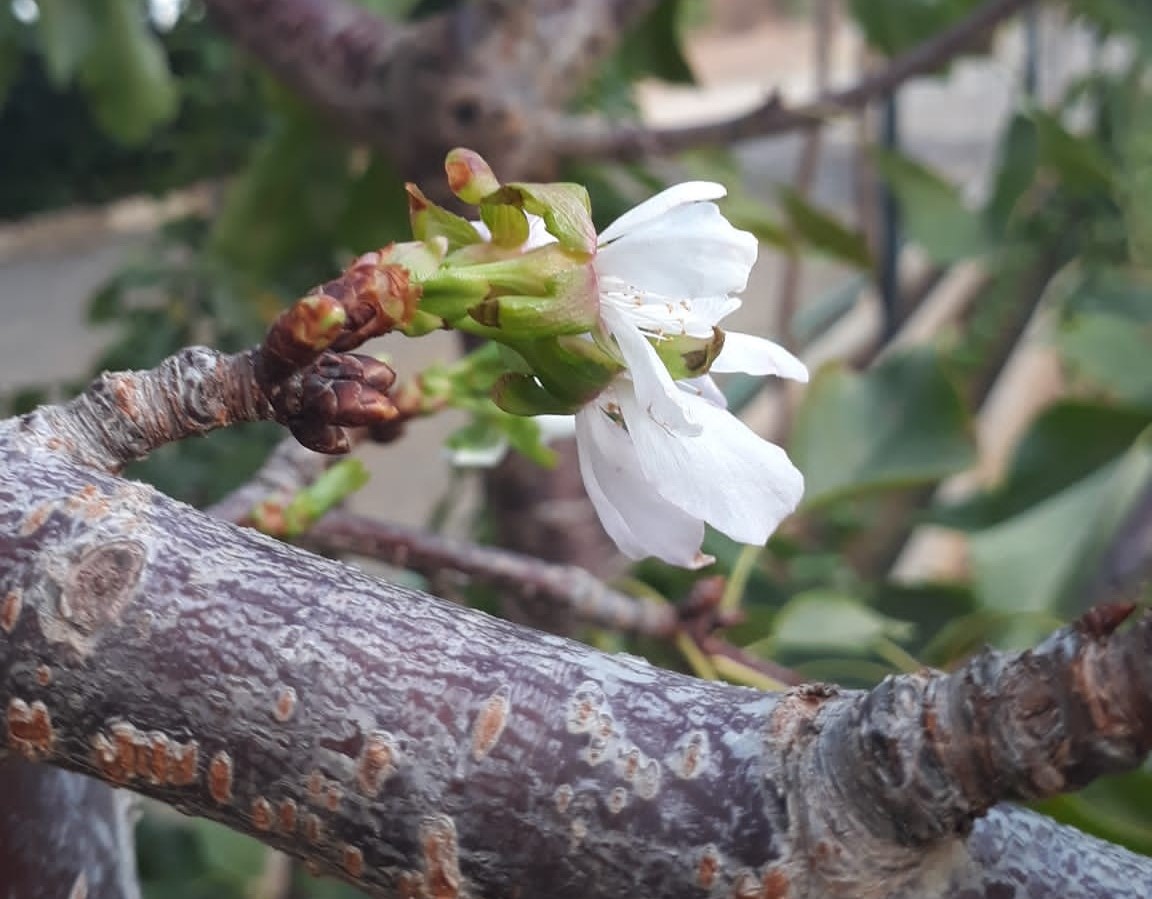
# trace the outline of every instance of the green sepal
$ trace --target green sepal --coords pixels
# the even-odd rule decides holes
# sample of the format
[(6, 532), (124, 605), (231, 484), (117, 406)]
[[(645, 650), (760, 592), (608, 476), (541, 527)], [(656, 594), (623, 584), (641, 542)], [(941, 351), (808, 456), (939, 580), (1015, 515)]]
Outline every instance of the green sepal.
[(482, 303), (468, 310), (469, 316), (483, 325), (499, 329), (512, 339), (545, 337), (589, 332), (597, 325), (599, 311), (599, 304), (594, 273), (589, 266), (562, 271), (549, 285), (548, 296), (521, 296), (509, 295), (488, 298)]
[(381, 263), (402, 265), (407, 269), (412, 282), (422, 282), (431, 277), (439, 270), (447, 251), (446, 243), (442, 236), (425, 241), (412, 241), (393, 244), (380, 252)]
[(524, 358), (545, 389), (562, 401), (583, 406), (601, 393), (624, 367), (592, 341), (580, 336), (561, 336), (522, 342), (510, 342), (511, 346)]
[(408, 322), (396, 329), (401, 333), (410, 338), (420, 337), (438, 330), (444, 329), (449, 326), (441, 317), (422, 310), (416, 309)]
[(483, 242), (482, 238), (469, 221), (435, 204), (424, 195), (416, 185), (409, 183), (405, 185), (408, 196), (409, 214), (413, 235), (417, 240), (428, 241), (438, 238), (446, 239), (449, 250), (456, 250), (462, 247)]
[(565, 249), (591, 257), (596, 251), (596, 231), (590, 213), (591, 206), (588, 192), (582, 185), (571, 183), (514, 183), (506, 185), (497, 192), (485, 198), (481, 207), (492, 205), (512, 205), (543, 218), (547, 230)]
[(467, 314), (469, 309), (484, 301), (490, 292), (490, 285), (484, 280), (460, 275), (450, 269), (438, 273), (423, 282), (420, 309), (425, 312), (437, 316), (450, 322)]
[(488, 227), (492, 235), (491, 242), (496, 246), (508, 248), (518, 248), (527, 241), (529, 234), (529, 223), (523, 210), (515, 206), (484, 204), (480, 206), (481, 219)]
[(544, 388), (536, 378), (523, 374), (509, 373), (499, 378), (492, 392), (492, 399), (499, 408), (511, 414), (521, 416), (532, 416), (544, 414), (573, 414), (581, 409), (581, 404), (564, 401), (556, 397)]
[(659, 357), (674, 380), (693, 378), (706, 374), (724, 346), (724, 333), (718, 328), (714, 328), (712, 338), (699, 338), (683, 335), (654, 341), (654, 346)]

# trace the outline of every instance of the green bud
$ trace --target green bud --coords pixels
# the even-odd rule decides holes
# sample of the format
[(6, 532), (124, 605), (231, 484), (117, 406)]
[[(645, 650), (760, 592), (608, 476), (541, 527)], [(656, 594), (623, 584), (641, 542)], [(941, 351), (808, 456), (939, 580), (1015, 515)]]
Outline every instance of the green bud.
[(448, 326), (444, 319), (418, 308), (407, 323), (397, 329), (406, 336), (413, 338), (423, 336), (434, 331), (444, 329)]
[(500, 183), (484, 159), (474, 151), (463, 148), (456, 148), (449, 152), (445, 161), (445, 168), (450, 188), (457, 197), (469, 204), (478, 205), (484, 198), (500, 189)]
[(479, 324), (498, 329), (510, 340), (587, 333), (597, 325), (599, 310), (599, 303), (595, 274), (590, 266), (581, 266), (562, 271), (550, 280), (546, 296), (527, 296), (505, 295), (491, 297), (467, 311)]

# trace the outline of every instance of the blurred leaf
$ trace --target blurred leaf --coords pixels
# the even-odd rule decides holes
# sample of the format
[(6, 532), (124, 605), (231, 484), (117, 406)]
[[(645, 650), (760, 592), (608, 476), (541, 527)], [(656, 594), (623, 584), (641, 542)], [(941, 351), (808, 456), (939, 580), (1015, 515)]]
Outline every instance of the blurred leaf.
[(281, 100), (277, 105), (279, 115), (271, 131), (256, 147), (247, 166), (230, 189), (210, 239), (210, 250), (229, 266), (266, 288), (268, 282), (319, 280), (308, 267), (308, 262), (330, 272), (332, 262), (324, 248), (330, 247), (332, 229), (345, 210), (350, 179), (347, 146), (330, 138), (327, 129), (321, 126), (314, 114), (290, 100)]
[(1148, 814), (1152, 806), (1152, 773), (1145, 768), (1127, 774), (1101, 778), (1079, 793), (1059, 796), (1036, 804), (1038, 810), (1074, 827), (1137, 852), (1152, 856), (1152, 817)]
[[(970, 547), (976, 590), (983, 605), (998, 612), (1043, 612), (1069, 617), (1084, 605), (1078, 593), (1092, 576), (1099, 558), (1135, 503), (1152, 482), (1152, 429), (1145, 432), (1123, 457), (1015, 517), (970, 536)], [(1016, 646), (1032, 642), (1048, 628), (1043, 623), (1031, 628), (1021, 623), (1004, 636)]]
[(1037, 137), (1035, 122), (1025, 115), (1017, 113), (1004, 130), (1001, 137), (994, 184), (984, 210), (985, 221), (996, 234), (1004, 234), (1016, 213), (1020, 202), (1036, 179), (1037, 155)]
[(991, 246), (980, 215), (967, 208), (953, 185), (923, 165), (897, 153), (878, 148), (873, 153), (877, 167), (900, 201), (905, 230), (910, 239), (921, 245), (933, 260), (942, 263), (951, 263), (987, 252)]
[(1077, 316), (1063, 326), (1057, 338), (1059, 348), (1076, 373), (1093, 387), (1115, 400), (1152, 409), (1152, 336), (1152, 323), (1139, 326), (1118, 317), (1098, 314)]
[(931, 520), (946, 526), (969, 530), (988, 527), (1010, 519), (1077, 483), (1127, 452), (1137, 438), (1152, 422), (1152, 412), (1112, 407), (1079, 400), (1067, 400), (1056, 404), (1041, 412), (1015, 448), (1010, 465), (1001, 483), (993, 489), (965, 501), (938, 509)]
[(91, 50), (84, 59), (80, 75), (96, 118), (110, 135), (126, 144), (141, 143), (160, 125), (172, 118), (178, 110), (177, 90), (162, 47), (147, 25), (142, 7), (134, 0), (89, 0), (94, 8), (92, 18), (99, 29)]
[(267, 850), (262, 844), (251, 838), (206, 819), (194, 819), (193, 827), (208, 867), (216, 872), (225, 875), (238, 890), (246, 887), (259, 878), (264, 867)]
[(1100, 143), (1092, 136), (1074, 134), (1067, 129), (1057, 115), (1049, 111), (1037, 109), (1030, 114), (1037, 128), (1037, 160), (1040, 166), (1048, 169), (1059, 178), (1064, 188), (1081, 194), (1110, 196), (1113, 192), (1112, 169)]
[(624, 35), (616, 55), (628, 80), (633, 81), (643, 77), (652, 77), (672, 83), (695, 84), (695, 79), (691, 67), (683, 54), (680, 21), (682, 0), (661, 0), (639, 24)]
[(1146, 4), (1129, 0), (1071, 0), (1070, 7), (1100, 27), (1105, 34), (1120, 34), (1139, 43), (1143, 42), (1143, 53), (1152, 54), (1152, 9)]
[(857, 654), (869, 654), (880, 639), (905, 640), (912, 634), (913, 627), (910, 623), (889, 618), (874, 611), (858, 598), (829, 591), (811, 591), (794, 596), (776, 615), (771, 637), (750, 646), (749, 650), (770, 658), (780, 651), (793, 650)]
[(1124, 133), (1120, 150), (1122, 170), (1119, 179), (1121, 190), (1117, 199), (1124, 210), (1130, 257), (1134, 264), (1147, 270), (1152, 270), (1152, 92), (1141, 79), (1126, 85), (1125, 95), (1121, 101), (1124, 125)]
[(24, 60), (24, 50), (21, 35), (22, 26), (13, 15), (10, 2), (0, 2), (0, 110), (4, 106), (8, 93), (20, 70)]
[(851, 0), (852, 13), (870, 45), (888, 55), (893, 55), (921, 43), (962, 18), (979, 4), (981, 0), (887, 0)]
[(807, 480), (805, 507), (818, 506), (842, 497), (878, 489), (932, 482), (973, 465), (975, 452), (970, 419), (934, 352), (924, 348), (890, 355), (869, 371), (858, 375), (839, 365), (827, 365), (816, 374), (798, 414), (791, 448), (793, 458)]
[(809, 343), (827, 330), (856, 305), (862, 292), (868, 287), (869, 279), (861, 276), (848, 279), (822, 294), (806, 301), (798, 308), (792, 320), (791, 331), (796, 341), (802, 345)]
[(99, 24), (93, 18), (92, 0), (37, 0), (40, 14), (36, 29), (40, 51), (44, 60), (45, 69), (50, 79), (57, 88), (63, 88), (71, 79), (92, 48)]
[(334, 237), (336, 244), (355, 254), (383, 246), (390, 242), (410, 239), (411, 231), (407, 201), (402, 179), (394, 165), (381, 154), (374, 154), (366, 170), (349, 186), (347, 205), (336, 227)]
[(804, 243), (825, 255), (856, 268), (870, 270), (873, 264), (865, 235), (846, 226), (834, 216), (811, 203), (791, 188), (783, 188), (780, 192), (781, 201), (791, 225)]
[(1129, 268), (1109, 268), (1095, 267), (1084, 272), (1079, 282), (1069, 292), (1063, 304), (1066, 314), (1080, 314), (1097, 313), (1117, 316), (1137, 324), (1152, 324), (1152, 272)]

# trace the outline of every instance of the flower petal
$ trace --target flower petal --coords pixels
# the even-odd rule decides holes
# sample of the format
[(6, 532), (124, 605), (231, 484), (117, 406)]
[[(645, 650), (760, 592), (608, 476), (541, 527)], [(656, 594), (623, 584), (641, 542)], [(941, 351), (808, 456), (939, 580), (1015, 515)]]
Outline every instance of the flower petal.
[(754, 235), (735, 228), (711, 202), (674, 207), (656, 219), (646, 221), (599, 249), (595, 263), (596, 272), (602, 276), (616, 277), (642, 292), (651, 292), (665, 297), (680, 298), (724, 296), (742, 291), (746, 286), (750, 271), (757, 258), (758, 244)]
[(767, 339), (737, 332), (725, 332), (725, 342), (720, 354), (712, 363), (709, 371), (717, 373), (741, 372), (753, 375), (773, 375), (806, 383), (809, 379), (809, 373), (803, 362), (781, 346)]
[(794, 510), (803, 494), (803, 477), (780, 448), (759, 437), (734, 416), (699, 397), (684, 393), (684, 402), (690, 406), (692, 416), (703, 425), (703, 433), (693, 437), (671, 434), (655, 425), (627, 391), (618, 391), (621, 409), (645, 476), (666, 500), (702, 519), (738, 542), (763, 545), (782, 519)]
[(718, 199), (727, 195), (725, 186), (714, 182), (692, 181), (674, 185), (644, 201), (622, 215), (604, 229), (598, 237), (598, 242), (602, 246), (644, 223), (660, 216), (672, 208), (685, 204)]
[(651, 421), (661, 428), (685, 434), (699, 434), (700, 426), (687, 413), (683, 401), (684, 393), (679, 390), (664, 364), (645, 336), (612, 305), (604, 304), (601, 308), (601, 317), (605, 326), (616, 340), (634, 386), (639, 405)]
[[(556, 238), (548, 232), (543, 218), (530, 213), (526, 213), (529, 229), (528, 236), (520, 249), (526, 251), (557, 242)], [(469, 223), (485, 241), (490, 241), (492, 236), (489, 228), (486, 223), (480, 220), (474, 220)]]
[(624, 554), (634, 559), (655, 556), (671, 564), (691, 568), (700, 567), (712, 560), (699, 552), (704, 533), (703, 523), (665, 501), (644, 479), (635, 450), (626, 430), (609, 418), (598, 404), (593, 403), (576, 415), (577, 450), (581, 473), (590, 498), (606, 531)]
[(741, 299), (734, 297), (710, 297), (673, 300), (649, 294), (640, 294), (618, 279), (600, 275), (598, 280), (602, 304), (615, 306), (635, 327), (655, 336), (685, 336), (710, 339), (718, 322), (741, 306)]
[(727, 399), (710, 375), (703, 375), (699, 377), (679, 380), (677, 384), (682, 390), (703, 398), (712, 404), (722, 409), (726, 409), (728, 405)]

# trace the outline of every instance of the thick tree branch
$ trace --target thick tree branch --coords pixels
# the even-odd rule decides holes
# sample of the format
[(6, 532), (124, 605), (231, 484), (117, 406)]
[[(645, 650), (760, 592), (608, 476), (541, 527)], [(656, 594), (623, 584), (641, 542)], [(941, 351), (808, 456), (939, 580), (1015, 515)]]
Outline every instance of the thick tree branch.
[(732, 142), (821, 126), (834, 117), (859, 110), (893, 91), (908, 80), (938, 71), (958, 56), (981, 43), (990, 31), (1031, 4), (1035, 0), (988, 0), (963, 20), (893, 60), (890, 64), (848, 88), (823, 95), (809, 104), (787, 108), (776, 94), (750, 112), (722, 122), (658, 130), (633, 122), (609, 122), (598, 119), (559, 119), (550, 125), (552, 143), (563, 157), (584, 159), (595, 158), (631, 159), (654, 154), (668, 154), (708, 145), (728, 145)]
[[(981, 860), (972, 825), (996, 801), (1050, 794), (1139, 763), (1152, 738), (1152, 615), (1116, 632), (1123, 611), (1103, 611), (1025, 655), (984, 653), (955, 675), (926, 672), (890, 679), (869, 694), (810, 687), (775, 695), (699, 681), (540, 634), (395, 587), (202, 515), (141, 486), (81, 467), (15, 421), (0, 432), (0, 699), (7, 713), (3, 742), (10, 751), (135, 788), (188, 812), (214, 817), (383, 895), (695, 896), (706, 886), (721, 895), (870, 896), (974, 895), (940, 885), (986, 883), (991, 897), (1044, 881), (1043, 857)], [(1088, 859), (1096, 844), (1082, 842), (1081, 862), (1098, 872), (1121, 870), (1127, 886), (1112, 897), (1146, 897), (1152, 863), (1111, 848)]]

